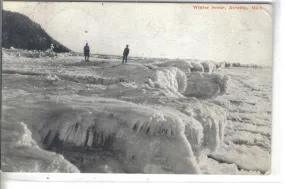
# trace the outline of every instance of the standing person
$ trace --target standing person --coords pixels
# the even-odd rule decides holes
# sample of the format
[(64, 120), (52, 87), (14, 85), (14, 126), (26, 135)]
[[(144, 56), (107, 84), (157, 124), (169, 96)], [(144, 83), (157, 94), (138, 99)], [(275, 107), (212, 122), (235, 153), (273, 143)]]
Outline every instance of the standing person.
[(125, 59), (125, 64), (127, 62), (127, 58), (129, 53), (129, 49), (127, 44), (126, 47), (124, 50), (123, 54), (123, 58), (122, 62), (123, 64)]
[(86, 45), (84, 47), (84, 51), (85, 61), (89, 61), (90, 51), (90, 49), (87, 42)]

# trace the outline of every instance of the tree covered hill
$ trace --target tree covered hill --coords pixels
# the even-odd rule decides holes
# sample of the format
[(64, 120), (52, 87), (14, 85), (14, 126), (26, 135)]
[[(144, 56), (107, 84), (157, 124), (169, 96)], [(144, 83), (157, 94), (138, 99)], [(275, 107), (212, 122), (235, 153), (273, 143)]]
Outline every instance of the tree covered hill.
[(31, 19), (24, 15), (19, 13), (8, 11), (3, 10), (2, 13), (3, 22), (2, 23), (2, 48), (10, 48), (12, 47), (20, 49), (33, 50), (45, 50), (50, 49), (52, 43), (54, 47), (54, 52), (70, 52), (70, 49), (69, 49), (58, 42), (48, 35), (40, 25), (32, 21)]

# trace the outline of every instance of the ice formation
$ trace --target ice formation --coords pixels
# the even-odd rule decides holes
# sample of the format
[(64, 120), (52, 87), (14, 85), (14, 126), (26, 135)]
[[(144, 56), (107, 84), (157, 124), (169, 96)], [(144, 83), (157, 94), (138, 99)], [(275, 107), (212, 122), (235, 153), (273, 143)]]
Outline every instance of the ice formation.
[(163, 88), (165, 87), (171, 90), (172, 91), (174, 91), (182, 93), (184, 92), (187, 86), (187, 81), (185, 73), (179, 69), (174, 67), (168, 67), (166, 68), (160, 68), (153, 70), (156, 72), (150, 77), (151, 81), (149, 80), (148, 79), (150, 86), (160, 86), (158, 87)]
[(224, 69), (226, 64), (226, 62), (216, 62), (215, 65), (216, 65), (216, 69)]
[(217, 74), (197, 73), (186, 74), (187, 78), (187, 87), (184, 93), (182, 93), (186, 96), (190, 96), (200, 98), (212, 98), (225, 94), (227, 90), (228, 86), (229, 78), (227, 75)]
[[(199, 134), (199, 132), (196, 133), (196, 137), (200, 138), (201, 142), (196, 143), (195, 150), (198, 155), (205, 147), (211, 151), (216, 151), (223, 140), (223, 135), (224, 129), (226, 125), (226, 120), (227, 116), (224, 110), (219, 106), (212, 103), (208, 103), (193, 99), (187, 99), (182, 96), (176, 96), (168, 90), (155, 88), (146, 88), (146, 86), (128, 85), (122, 83), (121, 85), (111, 86), (107, 86), (104, 90), (104, 97), (117, 98), (137, 103), (138, 104), (152, 104), (152, 108), (156, 109), (159, 107), (164, 107), (164, 111), (169, 107), (175, 108), (183, 114), (178, 113), (182, 120), (187, 120), (189, 117), (198, 121), (202, 125), (202, 129), (203, 135)], [(123, 95), (121, 92), (123, 88)], [(161, 111), (160, 109), (157, 111)], [(192, 149), (194, 146), (192, 145)]]
[[(174, 61), (141, 59), (132, 59), (126, 64), (121, 64), (120, 59), (103, 59), (95, 58), (89, 62), (81, 62), (81, 57), (60, 54), (55, 58), (28, 58), (21, 54), (14, 59), (16, 51), (4, 56), (3, 75), (3, 117), (13, 116), (13, 120), (4, 125), (2, 140), (4, 147), (1, 163), (4, 171), (80, 172), (129, 173), (188, 173), (219, 174), (265, 174), (270, 166), (270, 145), (271, 137), (270, 118), (271, 112), (269, 108), (271, 85), (268, 72), (246, 68), (221, 70), (225, 75), (217, 72), (211, 73), (214, 69), (209, 61), (204, 66), (197, 60)], [(215, 63), (215, 68), (222, 68), (224, 64)]]
[(77, 168), (66, 160), (65, 160), (63, 156), (55, 153), (46, 151), (40, 148), (34, 140), (31, 135), (30, 131), (25, 123), (13, 123), (6, 121), (2, 121), (1, 152), (1, 166), (2, 171), (14, 172), (62, 172), (75, 173), (80, 171)]
[(86, 74), (84, 75), (78, 74), (80, 75), (63, 74), (59, 73), (57, 74), (53, 74), (46, 72), (47, 73), (41, 72), (36, 72), (25, 70), (26, 71), (15, 70), (11, 70), (13, 69), (7, 70), (5, 69), (4, 68), (3, 73), (10, 74), (17, 74), (29, 76), (42, 76), (48, 79), (49, 80), (60, 80), (58, 79), (70, 81), (78, 83), (96, 84), (105, 85), (110, 85), (119, 83), (125, 80), (121, 78), (115, 78), (117, 79), (111, 78), (102, 78), (95, 75), (90, 75)]
[(191, 67), (191, 72), (204, 72), (204, 68), (199, 61), (190, 61), (192, 68)]
[(203, 171), (204, 174), (210, 174), (223, 175), (227, 174), (228, 175), (237, 175), (241, 174), (237, 167), (233, 162), (232, 164), (226, 163), (220, 163), (212, 159), (207, 157), (208, 156), (201, 156), (199, 164), (201, 171)]
[(117, 100), (98, 98), (90, 103), (88, 101), (83, 105), (72, 110), (66, 109), (60, 110), (53, 112), (50, 118), (42, 126), (39, 132), (42, 137), (42, 142), (48, 146), (50, 146), (54, 143), (58, 144), (63, 143), (63, 145), (70, 143), (78, 146), (95, 148), (100, 147), (120, 152), (124, 156), (124, 161), (130, 163), (130, 160), (134, 161), (133, 166), (142, 171), (147, 164), (158, 162), (170, 166), (172, 171), (176, 173), (190, 173), (195, 174), (200, 172), (192, 150), (191, 143), (198, 146), (201, 141), (202, 128), (199, 122), (189, 118), (183, 120), (175, 114), (175, 110), (168, 110), (160, 109), (160, 111), (155, 111), (155, 109)]
[(227, 122), (226, 118), (227, 118), (226, 112), (221, 107), (211, 103), (202, 103), (198, 101), (194, 102), (192, 102), (187, 105), (183, 105), (185, 106), (181, 109), (181, 112), (185, 113), (187, 115), (191, 116), (200, 122), (203, 128), (203, 147), (202, 149), (206, 148), (210, 150), (210, 152), (212, 152), (217, 151), (217, 150), (223, 142), (224, 134), (224, 130), (226, 126)]
[[(170, 61), (158, 64), (159, 67), (164, 67), (171, 66), (176, 67), (180, 69), (186, 73), (186, 74), (192, 72), (203, 72), (210, 73), (214, 72), (216, 68), (216, 64), (214, 62), (210, 61), (206, 61), (190, 60), (174, 60)], [(219, 64), (219, 68), (223, 66)]]
[(111, 78), (115, 78), (122, 77), (121, 81), (130, 82), (136, 82), (140, 84), (145, 83), (146, 83), (151, 87), (165, 88), (170, 90), (173, 92), (179, 92), (181, 93), (185, 91), (187, 84), (185, 73), (179, 69), (175, 67), (169, 67), (155, 68), (149, 69), (148, 67), (140, 65), (134, 64), (130, 65), (122, 65), (118, 67), (111, 67), (110, 69), (102, 71), (101, 73), (102, 77)]
[(168, 66), (176, 67), (180, 69), (186, 73), (190, 73), (192, 68), (193, 68), (193, 67), (190, 62), (188, 62), (184, 60), (174, 60), (166, 62), (165, 62), (157, 65), (160, 67), (170, 67)]
[(50, 49), (48, 49), (45, 51), (30, 50), (18, 49), (12, 47), (9, 49), (2, 48), (2, 51), (3, 57), (18, 57), (35, 58), (42, 58), (51, 57), (49, 58), (60, 57), (77, 56), (80, 54), (72, 52), (60, 53), (56, 53)]
[(215, 63), (211, 61), (202, 61), (201, 64), (204, 68), (204, 72), (209, 73), (211, 73), (215, 71), (216, 67)]
[(14, 56), (19, 57), (36, 58), (49, 57), (53, 57), (57, 56), (57, 54), (51, 51), (48, 51), (48, 50), (44, 52), (42, 51), (31, 50), (27, 50), (17, 49), (12, 48), (10, 49), (3, 49), (3, 56), (5, 57)]
[(228, 144), (232, 143), (242, 145), (247, 145), (252, 146), (250, 145), (255, 145), (265, 150), (270, 149), (270, 140), (266, 137), (268, 136), (263, 135), (260, 133), (254, 133), (240, 130), (238, 131), (227, 131), (225, 138), (225, 143)]
[(216, 160), (220, 162), (229, 163), (233, 163), (233, 162), (237, 165), (239, 169), (242, 169), (248, 171), (250, 170), (257, 171), (264, 173), (270, 168), (270, 154), (267, 152), (255, 146), (249, 147), (245, 145), (239, 145), (232, 144), (228, 145), (224, 145), (219, 151), (219, 153), (214, 153), (210, 155), (211, 158)]

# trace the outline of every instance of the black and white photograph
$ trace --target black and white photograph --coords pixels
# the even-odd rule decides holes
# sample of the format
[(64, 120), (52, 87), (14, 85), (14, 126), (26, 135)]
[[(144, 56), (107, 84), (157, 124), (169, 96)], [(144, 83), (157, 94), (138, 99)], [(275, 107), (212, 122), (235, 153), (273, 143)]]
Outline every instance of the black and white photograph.
[(2, 78), (1, 129), (1, 172), (68, 173), (153, 174), (250, 175), (271, 175), (272, 107), (273, 9), (271, 4), (174, 3), (102, 2), (45, 2), (3, 1), (2, 20)]

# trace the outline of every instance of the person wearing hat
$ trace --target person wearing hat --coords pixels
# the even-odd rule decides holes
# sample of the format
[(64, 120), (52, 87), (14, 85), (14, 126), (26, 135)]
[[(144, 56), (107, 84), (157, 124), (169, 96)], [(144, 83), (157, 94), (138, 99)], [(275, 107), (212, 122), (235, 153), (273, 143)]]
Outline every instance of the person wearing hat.
[(125, 64), (127, 62), (127, 58), (129, 53), (129, 49), (127, 44), (126, 47), (124, 50), (123, 54), (123, 58), (122, 62), (123, 64), (125, 60)]

